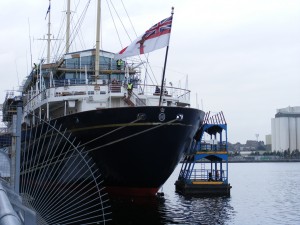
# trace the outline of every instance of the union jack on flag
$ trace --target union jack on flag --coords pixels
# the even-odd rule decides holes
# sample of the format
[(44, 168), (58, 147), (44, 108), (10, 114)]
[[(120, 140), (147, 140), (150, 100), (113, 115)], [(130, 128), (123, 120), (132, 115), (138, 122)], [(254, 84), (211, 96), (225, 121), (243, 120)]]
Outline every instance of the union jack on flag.
[(171, 32), (172, 20), (172, 16), (163, 20), (156, 24), (146, 31), (142, 38), (143, 41), (148, 40), (148, 39), (158, 37), (158, 36), (166, 34)]

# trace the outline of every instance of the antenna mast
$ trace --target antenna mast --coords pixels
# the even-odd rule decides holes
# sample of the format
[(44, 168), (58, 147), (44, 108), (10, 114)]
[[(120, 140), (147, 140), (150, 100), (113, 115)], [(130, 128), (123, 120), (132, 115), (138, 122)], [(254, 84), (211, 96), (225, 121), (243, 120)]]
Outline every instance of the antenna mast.
[(50, 53), (51, 37), (50, 29), (51, 23), (50, 21), (51, 17), (51, 9), (50, 11), (51, 5), (51, 0), (49, 0), (49, 7), (47, 13), (49, 13), (48, 20), (48, 32), (47, 37), (48, 35), (47, 40), (47, 62), (49, 65), (50, 61)]
[(101, 11), (101, 0), (98, 0), (97, 9), (97, 19), (96, 36), (96, 44), (95, 61), (95, 77), (96, 81), (97, 81), (99, 74), (99, 57), (100, 51), (99, 53), (100, 47), (100, 27)]
[(48, 14), (49, 14), (48, 19), (48, 29), (47, 38), (45, 39), (46, 38), (38, 39), (39, 40), (47, 40), (47, 61), (46, 61), (48, 65), (50, 62), (50, 54), (51, 40), (59, 40), (57, 39), (51, 39), (51, 35), (50, 31), (51, 27), (51, 0), (49, 0), (49, 6), (47, 11), (46, 14), (45, 21), (46, 19)]
[(31, 68), (33, 64), (32, 61), (32, 53), (31, 38), (30, 24), (29, 17), (28, 19), (29, 33), (29, 38), (30, 52), (30, 64)]
[(70, 0), (68, 0), (67, 3), (67, 13), (66, 11), (67, 16), (67, 20), (66, 33), (66, 53), (70, 53), (69, 52), (70, 43), (69, 45), (70, 34), (70, 13), (71, 15), (70, 7)]

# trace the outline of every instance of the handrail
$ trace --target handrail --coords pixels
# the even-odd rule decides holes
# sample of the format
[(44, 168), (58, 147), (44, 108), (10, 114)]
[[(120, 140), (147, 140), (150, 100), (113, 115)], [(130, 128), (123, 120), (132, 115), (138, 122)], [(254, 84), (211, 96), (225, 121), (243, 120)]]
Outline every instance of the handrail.
[(226, 171), (228, 170), (219, 170), (201, 169), (194, 169), (191, 171), (189, 170), (182, 174), (181, 175), (183, 178), (194, 181), (200, 180), (207, 181), (223, 181), (223, 182), (227, 180)]
[(196, 151), (213, 151), (217, 152), (218, 151), (222, 151), (227, 152), (226, 143), (220, 143), (218, 142), (217, 144), (213, 144), (204, 142), (201, 142), (199, 146), (198, 147), (197, 149), (196, 147)]
[(14, 210), (8, 198), (6, 191), (0, 181), (0, 225), (21, 225), (21, 221)]
[[(26, 106), (31, 102), (32, 102), (41, 96), (44, 96), (48, 90), (52, 88), (56, 88), (70, 86), (81, 86), (86, 84), (84, 83), (83, 83), (82, 79), (77, 79), (78, 81), (82, 81), (77, 83), (75, 78), (72, 83), (67, 81), (71, 79), (66, 79), (64, 80), (54, 80), (54, 82), (59, 81), (59, 84), (60, 82), (61, 86), (50, 87), (40, 92), (34, 94), (33, 98), (27, 100), (26, 103), (24, 100), (24, 106)], [(173, 96), (177, 93), (182, 93), (183, 91), (183, 94), (177, 96), (178, 100), (179, 99), (183, 96), (189, 96), (186, 98), (189, 98), (190, 90), (180, 88), (165, 86), (167, 87), (165, 87), (169, 94), (164, 96), (175, 97)], [(137, 85), (138, 85), (140, 89), (145, 91), (145, 87), (146, 88), (150, 89), (146, 91), (146, 94), (152, 95), (151, 94), (155, 93), (155, 89), (156, 85), (136, 84)], [(110, 85), (110, 83), (106, 83), (106, 85)], [(90, 84), (88, 85), (92, 85), (94, 84)], [(136, 97), (138, 98), (137, 94)]]

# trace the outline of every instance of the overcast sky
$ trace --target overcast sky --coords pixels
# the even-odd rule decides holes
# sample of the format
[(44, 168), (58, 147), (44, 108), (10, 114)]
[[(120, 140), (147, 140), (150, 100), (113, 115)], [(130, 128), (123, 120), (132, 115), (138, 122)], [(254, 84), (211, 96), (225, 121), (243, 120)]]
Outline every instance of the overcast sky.
[[(271, 134), (271, 119), (279, 108), (300, 105), (300, 0), (159, 0), (146, 1), (130, 0), (122, 0), (135, 28), (137, 35), (141, 35), (146, 30), (156, 23), (170, 15), (171, 7), (175, 7), (167, 70), (167, 80), (176, 84), (180, 79), (183, 83), (188, 75), (189, 87), (192, 91), (192, 105), (196, 108), (196, 93), (199, 107), (206, 111), (218, 112), (223, 111), (227, 120), (229, 141), (233, 143), (238, 142), (244, 143), (248, 140), (256, 140), (255, 134), (259, 134), (259, 140), (265, 141), (265, 135)], [(10, 0), (0, 2), (0, 62), (1, 68), (0, 101), (3, 102), (6, 90), (17, 89), (30, 69), (30, 52), (32, 52), (33, 62), (37, 62), (45, 54), (45, 42), (36, 40), (47, 34), (47, 21), (45, 17), (49, 2), (48, 0)], [(115, 52), (130, 44), (130, 39), (122, 37), (122, 46), (118, 41), (107, 6), (107, 1), (102, 0), (103, 4), (102, 45), (104, 50)], [(63, 17), (64, 0), (52, 0), (51, 16), (54, 39), (58, 35), (59, 23)], [(87, 48), (94, 48), (94, 23), (85, 22), (86, 30), (81, 33), (82, 41), (81, 45)], [(163, 57), (158, 61), (158, 56), (163, 56), (164, 50), (160, 50), (154, 54), (155, 62), (153, 66), (162, 67)], [(95, 20), (96, 14), (92, 9), (96, 7), (96, 1), (92, 0), (89, 12), (90, 20)], [(116, 10), (122, 8), (122, 2), (118, 0), (113, 0)], [(124, 19), (124, 25), (130, 27), (123, 10), (119, 16)], [(131, 31), (131, 39), (135, 38)], [(30, 41), (31, 39), (32, 51), (30, 49)], [(76, 11), (73, 4), (72, 10)]]

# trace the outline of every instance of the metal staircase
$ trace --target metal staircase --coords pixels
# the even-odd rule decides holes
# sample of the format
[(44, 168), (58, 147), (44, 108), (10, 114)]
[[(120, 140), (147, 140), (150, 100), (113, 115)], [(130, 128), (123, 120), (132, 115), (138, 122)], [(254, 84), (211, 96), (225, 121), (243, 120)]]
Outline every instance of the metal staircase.
[[(227, 137), (227, 124), (224, 116), (222, 112), (212, 115), (209, 111), (205, 116), (202, 124), (198, 130), (194, 138), (194, 142), (190, 151), (184, 157), (180, 173), (178, 179), (175, 184), (177, 192), (186, 195), (190, 194), (195, 195), (230, 195), (231, 186), (228, 182), (228, 160)], [(205, 168), (205, 164), (210, 164), (210, 168)], [(206, 140), (208, 135), (210, 139)]]
[(123, 98), (124, 102), (128, 104), (129, 106), (134, 107), (135, 105), (130, 99), (130, 97), (123, 96), (125, 97)]

